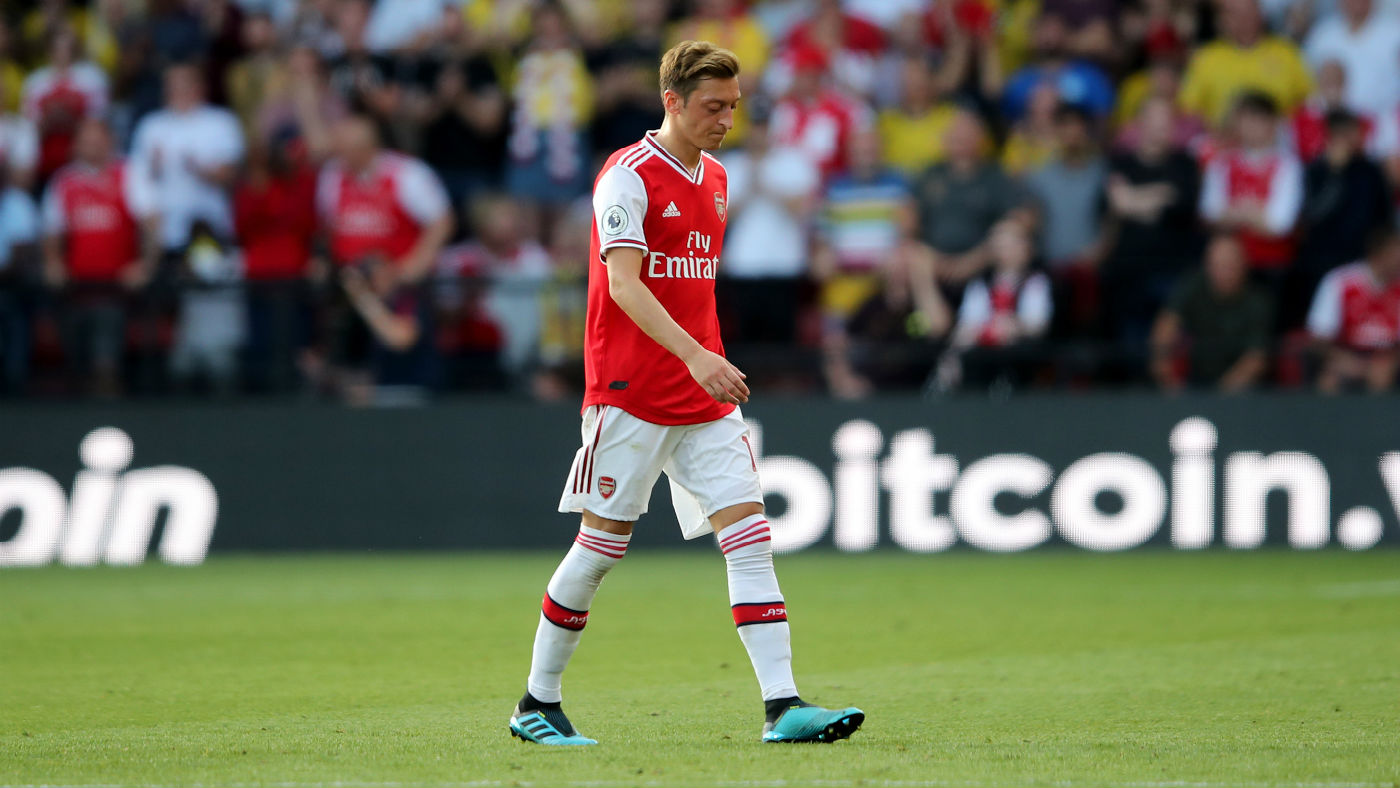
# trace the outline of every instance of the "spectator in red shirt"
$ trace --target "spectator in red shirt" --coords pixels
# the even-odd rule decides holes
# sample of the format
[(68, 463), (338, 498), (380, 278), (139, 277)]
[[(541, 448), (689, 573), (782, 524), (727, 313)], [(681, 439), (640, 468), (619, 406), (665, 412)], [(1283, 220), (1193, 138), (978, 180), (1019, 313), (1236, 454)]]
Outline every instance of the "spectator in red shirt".
[(806, 154), (826, 177), (847, 167), (846, 153), (852, 133), (869, 128), (873, 122), (873, 115), (867, 106), (827, 85), (828, 58), (822, 51), (810, 48), (793, 50), (789, 56), (794, 73), (791, 85), (786, 95), (775, 107), (770, 119), (770, 131), (775, 145), (795, 148)]
[(307, 337), (309, 321), (303, 296), (303, 282), (308, 271), (316, 228), (315, 203), (316, 175), (299, 154), (302, 144), (298, 139), (282, 139), (269, 146), (255, 145), (250, 149), (246, 174), (234, 193), (234, 214), (237, 236), (242, 247), (245, 278), (248, 284), (247, 384), (255, 390), (285, 390), (291, 388), (295, 379), (295, 356)]
[(366, 116), (352, 116), (338, 124), (333, 135), (336, 156), (321, 171), (316, 193), (317, 206), (328, 241), (331, 262), (339, 266), (360, 264), (375, 259), (390, 263), (404, 284), (419, 283), (432, 271), (440, 252), (454, 229), (453, 212), (445, 191), (437, 176), (420, 160), (381, 148), (376, 127)]
[(74, 141), (75, 161), (54, 173), (43, 199), (45, 278), (52, 288), (65, 290), (63, 321), (66, 354), (73, 374), (97, 394), (110, 395), (118, 392), (118, 373), (125, 336), (125, 300), (123, 292), (141, 288), (151, 275), (155, 260), (155, 218), (136, 180), (130, 177), (124, 162), (114, 156), (111, 132), (102, 120), (86, 119), (77, 128)]
[(76, 128), (83, 118), (100, 116), (104, 112), (108, 97), (107, 77), (98, 65), (81, 59), (80, 42), (71, 29), (65, 27), (56, 29), (50, 36), (48, 47), (48, 65), (35, 71), (25, 80), (22, 91), (23, 112), (37, 126), (40, 138), (39, 173), (41, 179), (45, 179), (72, 158)]
[(1235, 233), (1240, 240), (1257, 279), (1266, 280), (1275, 298), (1296, 254), (1295, 229), (1303, 199), (1303, 171), (1298, 159), (1278, 144), (1278, 108), (1273, 99), (1262, 93), (1251, 92), (1243, 94), (1235, 106), (1232, 119), (1239, 147), (1216, 155), (1205, 169), (1200, 200), (1200, 212), (1203, 218), (1216, 229)]
[(280, 141), (266, 147), (258, 146), (251, 149), (246, 174), (236, 188), (234, 199), (235, 224), (244, 255), (246, 277), (250, 282), (292, 280), (304, 277), (308, 269), (316, 223), (315, 209), (316, 175), (297, 154), (295, 141)]
[[(321, 169), (316, 192), (317, 210), (326, 239), (331, 265), (339, 271), (350, 266), (360, 268), (375, 296), (414, 302), (414, 312), (421, 312), (417, 290), (434, 268), (444, 243), (453, 232), (454, 220), (449, 200), (439, 178), (420, 160), (381, 148), (374, 122), (363, 116), (352, 116), (340, 122), (332, 134), (336, 156)], [(372, 327), (338, 289), (332, 290), (332, 307), (326, 311), (329, 362), (348, 373), (373, 361)], [(325, 269), (318, 264), (315, 278), (324, 279)]]
[(811, 18), (800, 24), (790, 34), (785, 45), (792, 50), (812, 50), (829, 53), (831, 75), (839, 86), (860, 95), (868, 95), (872, 92), (877, 74), (877, 59), (886, 46), (885, 34), (877, 26), (862, 18), (845, 12), (839, 0), (820, 0)]
[(1394, 386), (1400, 345), (1400, 235), (1388, 227), (1378, 232), (1370, 242), (1365, 260), (1335, 269), (1324, 278), (1318, 288), (1307, 321), (1309, 333), (1322, 345), (1323, 365), (1318, 380), (1319, 390), (1329, 394), (1360, 385), (1370, 392), (1386, 391)]

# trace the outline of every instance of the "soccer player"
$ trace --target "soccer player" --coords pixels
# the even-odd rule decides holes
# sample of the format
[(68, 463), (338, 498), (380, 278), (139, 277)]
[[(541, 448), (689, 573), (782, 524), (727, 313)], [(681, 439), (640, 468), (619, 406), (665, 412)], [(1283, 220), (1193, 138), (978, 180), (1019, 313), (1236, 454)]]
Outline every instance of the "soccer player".
[(577, 452), (558, 509), (583, 514), (576, 541), (546, 586), (526, 691), (508, 722), (513, 736), (546, 745), (590, 745), (596, 742), (579, 734), (561, 710), (561, 676), (579, 641), (593, 598), (604, 576), (626, 553), (635, 521), (645, 513), (654, 483), (665, 470), (683, 534), (693, 539), (713, 530), (726, 561), (732, 615), (758, 678), (765, 707), (763, 742), (832, 741), (850, 736), (865, 719), (859, 708), (830, 710), (802, 702), (793, 679), (786, 607), (773, 568), (771, 542), (755, 460), (738, 406), (750, 397), (744, 374), (724, 358), (713, 291), (729, 203), (726, 170), (708, 151), (718, 148), (731, 127), (739, 97), (739, 63), (733, 53), (707, 42), (685, 41), (665, 53), (659, 70), (665, 114), (661, 129), (610, 155), (595, 183), (586, 336), (586, 385), (582, 424), (583, 447)]

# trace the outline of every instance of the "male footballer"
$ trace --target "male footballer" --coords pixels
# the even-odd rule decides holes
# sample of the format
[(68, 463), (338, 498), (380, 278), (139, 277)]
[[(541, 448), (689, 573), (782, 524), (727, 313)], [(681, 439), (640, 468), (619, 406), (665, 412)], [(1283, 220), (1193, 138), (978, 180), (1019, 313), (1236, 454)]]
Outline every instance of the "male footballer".
[(726, 563), (733, 618), (757, 676), (765, 707), (763, 742), (829, 742), (851, 736), (866, 716), (857, 708), (830, 710), (802, 702), (793, 677), (786, 606), (774, 572), (770, 537), (756, 465), (739, 407), (750, 398), (744, 374), (725, 359), (716, 311), (715, 285), (729, 202), (726, 171), (712, 155), (733, 125), (733, 114), (740, 97), (738, 60), (733, 53), (707, 42), (684, 41), (664, 54), (659, 72), (665, 115), (661, 128), (609, 156), (594, 185), (585, 357), (586, 389), (582, 414), (582, 442), (564, 487), (558, 511), (582, 513), (582, 523), (573, 545), (546, 586), (526, 691), (508, 722), (513, 735), (531, 743), (571, 746), (597, 744), (577, 731), (562, 711), (562, 675), (581, 637), (594, 596), (605, 574), (625, 555), (636, 520), (646, 511), (655, 481), (665, 471), (683, 534), (692, 539), (713, 530)]

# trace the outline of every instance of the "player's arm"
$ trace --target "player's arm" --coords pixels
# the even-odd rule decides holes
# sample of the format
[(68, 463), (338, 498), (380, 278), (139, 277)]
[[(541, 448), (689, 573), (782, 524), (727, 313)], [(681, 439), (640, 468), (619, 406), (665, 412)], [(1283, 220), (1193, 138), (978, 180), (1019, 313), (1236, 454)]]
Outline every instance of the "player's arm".
[(609, 293), (615, 303), (650, 337), (684, 362), (693, 378), (710, 396), (722, 403), (746, 403), (749, 397), (749, 390), (744, 382), (745, 375), (722, 356), (706, 349), (675, 321), (656, 297), (641, 281), (643, 258), (641, 249), (618, 245), (606, 251), (605, 256)]
[(423, 281), (434, 271), (440, 252), (456, 229), (450, 200), (440, 180), (425, 164), (415, 160), (404, 165), (395, 182), (399, 203), (420, 225), (421, 230), (417, 241), (407, 253), (395, 261), (401, 282), (415, 284)]
[(450, 238), (455, 227), (453, 217), (449, 210), (424, 226), (416, 243), (396, 264), (401, 281), (412, 284), (425, 280), (432, 271), (437, 261), (438, 254)]

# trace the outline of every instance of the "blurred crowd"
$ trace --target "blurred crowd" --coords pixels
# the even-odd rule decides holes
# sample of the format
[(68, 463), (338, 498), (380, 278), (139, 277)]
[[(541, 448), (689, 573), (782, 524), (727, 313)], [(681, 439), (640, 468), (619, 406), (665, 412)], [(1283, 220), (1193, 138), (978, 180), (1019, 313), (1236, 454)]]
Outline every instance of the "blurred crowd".
[(0, 28), (0, 390), (12, 395), (299, 392), (366, 402), (414, 401), (436, 391), (493, 390), (564, 399), (579, 391), (592, 181), (603, 158), (660, 125), (657, 68), (662, 52), (682, 39), (710, 39), (740, 56), (744, 99), (720, 157), (730, 173), (730, 215), (718, 295), (729, 355), (762, 386), (856, 398), (878, 391), (1158, 385), (1165, 390), (1313, 387), (1326, 391), (1393, 389), (1400, 343), (1400, 0), (41, 0), (5, 4)]

